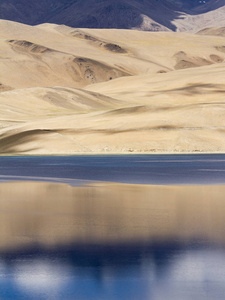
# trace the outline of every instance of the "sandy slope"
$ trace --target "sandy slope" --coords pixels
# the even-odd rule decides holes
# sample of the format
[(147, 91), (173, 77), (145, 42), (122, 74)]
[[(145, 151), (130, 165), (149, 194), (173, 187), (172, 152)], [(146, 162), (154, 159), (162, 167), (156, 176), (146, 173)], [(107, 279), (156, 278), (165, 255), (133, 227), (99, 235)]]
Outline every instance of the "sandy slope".
[(50, 24), (45, 24), (33, 27), (0, 20), (0, 153), (116, 153), (139, 152), (143, 153), (158, 152), (225, 152), (225, 98), (225, 45), (224, 38), (219, 36), (164, 32), (154, 33), (123, 30), (102, 30), (78, 29)]

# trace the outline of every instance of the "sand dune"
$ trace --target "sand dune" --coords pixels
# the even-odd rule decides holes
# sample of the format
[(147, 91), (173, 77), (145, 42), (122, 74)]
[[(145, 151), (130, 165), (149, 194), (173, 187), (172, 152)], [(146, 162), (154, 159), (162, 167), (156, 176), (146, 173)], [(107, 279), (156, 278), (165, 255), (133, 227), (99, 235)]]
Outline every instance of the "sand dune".
[[(224, 46), (224, 41), (222, 37), (204, 36), (190, 34), (168, 33), (154, 33), (124, 30), (102, 30), (78, 29), (50, 24), (39, 26), (29, 26), (7, 21), (0, 21), (0, 83), (11, 88), (46, 87), (53, 86), (82, 87), (92, 83), (102, 82), (125, 76), (130, 76), (148, 73), (167, 72), (176, 69), (210, 64), (224, 60), (225, 55), (221, 50)], [(183, 59), (181, 53), (186, 53)]]
[(78, 29), (50, 24), (45, 24), (33, 27), (1, 20), (0, 36), (0, 153), (119, 153), (186, 152), (225, 152), (225, 104), (224, 100), (225, 90), (225, 47), (224, 38), (219, 36), (164, 32), (157, 33), (122, 30), (104, 30)]
[(15, 123), (17, 121), (26, 120), (30, 118), (33, 120), (34, 116), (46, 118), (46, 113), (50, 116), (78, 113), (84, 113), (97, 110), (110, 109), (121, 106), (123, 102), (98, 93), (93, 92), (80, 89), (76, 89), (60, 87), (48, 88), (40, 88), (32, 88), (16, 90), (11, 91), (0, 94), (0, 114), (2, 121), (4, 117), (14, 119)]
[(127, 53), (127, 50), (117, 44), (108, 42), (103, 39), (100, 39), (91, 34), (86, 33), (84, 30), (79, 29), (75, 29), (65, 26), (58, 26), (57, 28), (59, 32), (66, 34), (69, 36), (83, 40), (90, 42), (88, 43), (97, 47), (102, 48), (111, 52), (118, 53)]
[[(75, 87), (81, 87), (91, 83), (94, 83), (114, 79), (121, 76), (128, 76), (129, 74), (117, 67), (114, 67), (92, 59), (84, 57), (76, 56), (51, 49), (42, 45), (33, 43), (26, 40), (8, 40), (7, 42), (18, 57), (14, 62), (10, 59), (9, 64), (13, 73), (17, 74), (17, 78), (9, 76), (7, 82), (16, 88), (35, 86), (48, 86), (57, 85)], [(7, 62), (3, 62), (5, 69), (6, 69)]]

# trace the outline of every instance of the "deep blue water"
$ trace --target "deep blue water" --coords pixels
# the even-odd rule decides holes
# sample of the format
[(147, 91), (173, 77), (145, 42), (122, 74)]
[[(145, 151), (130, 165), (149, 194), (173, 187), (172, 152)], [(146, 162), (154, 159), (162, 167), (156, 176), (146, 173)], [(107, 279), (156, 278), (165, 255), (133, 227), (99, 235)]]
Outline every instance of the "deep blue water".
[(65, 299), (84, 300), (92, 299), (97, 300), (137, 300), (165, 300), (223, 300), (225, 293), (225, 272), (224, 268), (225, 254), (224, 249), (190, 245), (181, 245), (169, 242), (164, 244), (136, 245), (92, 248), (87, 246), (82, 248), (76, 246), (52, 251), (29, 250), (24, 252), (8, 254), (7, 256), (1, 255), (0, 282), (0, 291), (1, 299), (8, 300), (44, 300), (48, 299), (57, 300)]
[(221, 184), (225, 183), (225, 155), (221, 154), (193, 155), (121, 155), (71, 156), (0, 156), (0, 171), (1, 179), (6, 178), (1, 175), (14, 176), (26, 176), (51, 178), (60, 179), (76, 179), (100, 181), (108, 181), (128, 183), (151, 184)]

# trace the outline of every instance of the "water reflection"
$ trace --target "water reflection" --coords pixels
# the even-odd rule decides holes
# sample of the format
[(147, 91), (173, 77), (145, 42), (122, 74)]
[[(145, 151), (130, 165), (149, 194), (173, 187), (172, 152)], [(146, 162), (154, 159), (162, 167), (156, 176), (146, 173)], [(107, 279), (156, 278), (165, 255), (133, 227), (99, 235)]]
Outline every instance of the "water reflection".
[(0, 183), (0, 299), (110, 299), (170, 300), (205, 299), (224, 299), (225, 289), (225, 237), (224, 233), (225, 207), (224, 198), (225, 186), (149, 186), (103, 183), (99, 183), (92, 186), (72, 187), (65, 184), (34, 182)]

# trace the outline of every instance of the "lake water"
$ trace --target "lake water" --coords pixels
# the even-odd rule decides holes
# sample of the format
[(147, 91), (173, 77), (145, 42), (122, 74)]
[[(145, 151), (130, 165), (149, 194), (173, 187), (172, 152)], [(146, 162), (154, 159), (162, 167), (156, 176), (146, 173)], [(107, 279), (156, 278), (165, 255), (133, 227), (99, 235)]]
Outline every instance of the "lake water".
[(134, 155), (130, 156), (36, 156), (0, 157), (0, 299), (50, 300), (72, 299), (115, 300), (119, 299), (162, 300), (223, 300), (225, 292), (225, 155)]
[[(76, 156), (13, 156), (0, 157), (0, 175), (6, 175), (0, 177), (3, 180), (8, 176), (13, 179), (25, 179), (17, 177), (38, 177), (42, 179), (53, 181), (55, 180), (61, 182), (70, 179), (75, 179), (101, 181), (107, 181), (128, 183), (151, 184), (221, 184), (225, 183), (225, 155), (190, 155), (122, 155)], [(18, 176), (14, 178), (10, 176)], [(38, 178), (31, 178), (33, 180)]]

